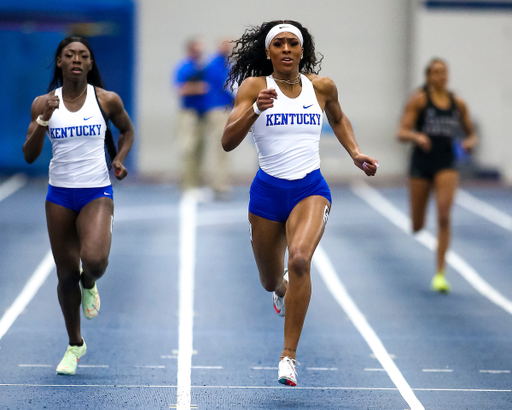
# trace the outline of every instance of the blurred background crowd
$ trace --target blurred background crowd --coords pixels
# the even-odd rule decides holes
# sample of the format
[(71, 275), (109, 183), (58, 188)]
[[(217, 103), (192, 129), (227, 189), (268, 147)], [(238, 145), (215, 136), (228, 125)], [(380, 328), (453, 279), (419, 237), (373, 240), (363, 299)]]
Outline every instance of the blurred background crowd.
[[(512, 1), (332, 0), (309, 1), (303, 0), (250, 2), (230, 0), (207, 2), (200, 0), (177, 1), (145, 0), (24, 0), (20, 1), (0, 0), (0, 75), (3, 81), (0, 105), (0, 174), (24, 173), (46, 177), (51, 153), (50, 143), (46, 143), (42, 158), (33, 165), (26, 164), (21, 150), (30, 119), (30, 105), (35, 97), (46, 92), (51, 74), (50, 67), (57, 44), (66, 36), (76, 34), (88, 37), (108, 89), (120, 94), (136, 130), (135, 144), (126, 164), (132, 177), (154, 181), (174, 181), (191, 186), (209, 184), (220, 199), (225, 198), (232, 184), (249, 183), (257, 169), (257, 156), (249, 138), (225, 161), (220, 150), (220, 134), (234, 95), (228, 90), (221, 96), (220, 85), (225, 78), (225, 58), (233, 45), (226, 40), (239, 38), (247, 27), (276, 19), (299, 20), (314, 35), (317, 51), (325, 56), (320, 74), (332, 78), (338, 86), (340, 103), (353, 124), (357, 138), (363, 151), (379, 159), (379, 176), (384, 182), (406, 178), (410, 147), (398, 144), (396, 133), (406, 99), (424, 82), (424, 68), (433, 56), (443, 58), (448, 64), (450, 75), (449, 87), (467, 101), (481, 142), (471, 157), (460, 152), (459, 159), (463, 178), (512, 183), (512, 137)], [(322, 171), (329, 182), (345, 181), (359, 174), (326, 124), (321, 142)], [(191, 174), (186, 169), (195, 169), (200, 175)], [(200, 160), (205, 149), (209, 155)]]

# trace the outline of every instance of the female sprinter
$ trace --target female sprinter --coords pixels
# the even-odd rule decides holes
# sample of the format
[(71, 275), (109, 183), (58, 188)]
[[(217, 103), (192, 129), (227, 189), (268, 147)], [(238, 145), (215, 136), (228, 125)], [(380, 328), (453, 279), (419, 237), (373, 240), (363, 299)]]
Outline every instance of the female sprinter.
[[(252, 245), (262, 284), (267, 291), (273, 291), (274, 309), (285, 318), (284, 331), (284, 344), (278, 368), (278, 382), (292, 386), (297, 384), (295, 365), (296, 351), (311, 296), (310, 266), (313, 254), (322, 236), (331, 206), (330, 190), (320, 172), (319, 143), (324, 110), (338, 139), (350, 155), (356, 166), (370, 176), (375, 175), (378, 161), (361, 153), (355, 139), (351, 125), (340, 106), (336, 86), (328, 77), (318, 77), (319, 66), (312, 36), (300, 23), (292, 21), (272, 21), (248, 30), (236, 43), (229, 81), (240, 85), (233, 110), (227, 122), (222, 139), (224, 150), (230, 151), (236, 148), (251, 129), (257, 149), (260, 167), (250, 189), (249, 218), (251, 229)], [(289, 281), (283, 278), (285, 252), (288, 247), (288, 265)]]
[(402, 117), (398, 133), (398, 141), (414, 143), (410, 169), (410, 202), (412, 218), (412, 228), (415, 233), (423, 228), (428, 200), (431, 189), (435, 190), (437, 209), (438, 239), (437, 258), (437, 272), (432, 279), (431, 286), (432, 290), (444, 293), (449, 292), (450, 286), (445, 277), (445, 256), (450, 240), (450, 217), (452, 204), (459, 177), (455, 164), (453, 145), (454, 136), (461, 126), (467, 137), (462, 143), (464, 150), (470, 153), (478, 141), (473, 129), (465, 102), (447, 89), (448, 73), (446, 62), (433, 58), (426, 68), (426, 85), (417, 91), (408, 102)]
[(78, 359), (86, 353), (86, 345), (81, 335), (80, 322), (80, 303), (86, 319), (91, 319), (98, 314), (100, 303), (96, 282), (105, 272), (110, 251), (113, 219), (113, 193), (104, 152), (105, 135), (109, 118), (120, 132), (119, 150), (112, 162), (116, 178), (120, 180), (126, 177), (127, 171), (123, 164), (133, 143), (134, 131), (129, 117), (119, 96), (115, 93), (106, 91), (92, 51), (86, 39), (78, 37), (68, 37), (60, 43), (55, 53), (53, 78), (50, 83), (48, 94), (37, 97), (31, 106), (31, 119), (23, 149), (25, 160), (31, 164), (41, 155), (46, 134), (52, 143), (53, 156), (49, 169), (49, 183), (46, 201), (46, 214), (49, 237), (57, 271), (58, 281), (57, 291), (69, 338), (69, 346), (57, 369), (58, 374), (75, 375)]

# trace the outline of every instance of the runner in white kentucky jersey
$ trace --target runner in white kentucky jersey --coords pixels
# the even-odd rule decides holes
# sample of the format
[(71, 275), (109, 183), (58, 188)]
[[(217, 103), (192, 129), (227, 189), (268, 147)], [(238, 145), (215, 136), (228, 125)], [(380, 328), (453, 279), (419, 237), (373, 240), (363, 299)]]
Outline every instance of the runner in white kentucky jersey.
[[(260, 168), (251, 186), (249, 212), (253, 250), (263, 287), (273, 293), (274, 308), (281, 316), (285, 316), (284, 333), (284, 344), (278, 368), (278, 382), (295, 387), (297, 380), (295, 365), (296, 351), (311, 296), (310, 268), (312, 256), (322, 236), (331, 205), (330, 191), (320, 172), (319, 141), (324, 110), (336, 136), (350, 155), (355, 164), (369, 176), (375, 175), (378, 165), (376, 160), (361, 153), (355, 139), (350, 122), (341, 109), (335, 84), (328, 77), (318, 77), (319, 66), (312, 37), (306, 28), (294, 21), (272, 21), (250, 29), (236, 42), (229, 82), (240, 85), (233, 110), (227, 122), (222, 139), (224, 150), (230, 151), (236, 148), (251, 129), (257, 146)], [(289, 281), (283, 277), (285, 249), (288, 248), (288, 265)]]
[[(26, 161), (31, 164), (41, 155), (46, 134), (52, 143), (53, 158), (50, 164), (48, 193), (46, 200), (46, 215), (50, 241), (58, 276), (58, 295), (69, 338), (69, 343), (66, 353), (57, 368), (57, 374), (75, 375), (78, 359), (86, 353), (86, 345), (81, 335), (80, 322), (80, 304), (86, 318), (91, 319), (99, 313), (100, 301), (96, 283), (106, 270), (111, 243), (113, 216), (113, 193), (106, 162), (104, 145), (108, 146), (116, 178), (120, 180), (126, 177), (127, 171), (123, 164), (133, 143), (134, 133), (130, 119), (119, 96), (105, 90), (92, 50), (86, 40), (80, 37), (68, 37), (60, 43), (55, 54), (53, 78), (48, 89), (48, 94), (37, 97), (31, 106), (31, 119), (23, 149)], [(118, 153), (106, 125), (110, 119), (120, 132)]]

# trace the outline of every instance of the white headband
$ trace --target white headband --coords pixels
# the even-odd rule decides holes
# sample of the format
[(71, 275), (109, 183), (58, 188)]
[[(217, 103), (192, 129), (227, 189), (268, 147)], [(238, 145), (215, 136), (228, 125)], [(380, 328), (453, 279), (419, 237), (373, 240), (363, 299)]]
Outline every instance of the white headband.
[(271, 29), (267, 35), (265, 41), (265, 48), (269, 48), (270, 45), (274, 37), (280, 33), (284, 32), (288, 32), (293, 34), (297, 36), (302, 46), (303, 44), (303, 37), (301, 32), (296, 26), (289, 24), (278, 24)]

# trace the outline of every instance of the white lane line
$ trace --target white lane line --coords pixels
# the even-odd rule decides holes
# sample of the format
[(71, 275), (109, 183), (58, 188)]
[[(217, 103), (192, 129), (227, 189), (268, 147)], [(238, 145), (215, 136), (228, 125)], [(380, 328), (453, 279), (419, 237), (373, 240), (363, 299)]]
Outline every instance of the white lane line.
[(185, 191), (180, 202), (180, 249), (179, 262), (180, 266), (179, 275), (179, 326), (178, 367), (177, 382), (178, 386), (177, 393), (177, 408), (180, 410), (189, 410), (191, 406), (191, 370), (193, 350), (193, 319), (194, 297), (194, 281), (196, 246), (197, 212), (197, 194), (192, 191)]
[(163, 365), (136, 365), (135, 368), (139, 368), (158, 369), (165, 369), (165, 366)]
[(213, 370), (219, 369), (223, 369), (223, 367), (221, 366), (191, 366), (192, 369), (215, 369)]
[[(117, 388), (164, 389), (174, 389), (179, 386), (173, 385), (123, 385), (85, 384), (75, 384), (71, 385), (57, 384), (28, 384), (6, 383), (0, 383), (0, 387), (63, 387), (92, 388)], [(334, 387), (330, 386), (320, 387), (297, 387), (292, 390), (318, 390), (373, 391), (397, 391), (397, 388), (389, 387), (382, 388), (376, 387)], [(192, 386), (192, 388), (199, 389), (241, 389), (264, 390), (285, 390), (290, 391), (290, 388), (285, 386), (281, 387), (277, 386), (212, 386), (208, 385), (206, 386)], [(434, 391), (457, 392), (512, 392), (512, 389), (468, 389), (460, 388), (456, 389), (442, 388), (414, 388), (413, 391)]]
[[(41, 368), (53, 367), (53, 365), (45, 364), (19, 364), (18, 367), (25, 367), (33, 368), (43, 367)], [(501, 374), (508, 374), (512, 371), (508, 370), (479, 370), (480, 373)], [(311, 371), (338, 371), (338, 368), (311, 367), (307, 367), (306, 370)], [(191, 366), (192, 369), (212, 369), (216, 370), (224, 368), (221, 366)], [(453, 372), (453, 369), (422, 369), (423, 372)], [(85, 368), (109, 368), (109, 365), (80, 365), (79, 363), (78, 367)], [(253, 367), (250, 369), (257, 370), (277, 370), (277, 367)], [(374, 372), (378, 372), (380, 371), (385, 372), (385, 369), (381, 368), (365, 368), (364, 371)], [(157, 365), (152, 366), (134, 366), (137, 368), (165, 368), (165, 366)]]
[(456, 197), (456, 203), (460, 206), (473, 213), (507, 230), (512, 231), (512, 217), (504, 212), (501, 211), (489, 204), (471, 195), (464, 190), (458, 189)]
[(508, 370), (481, 370), (478, 372), (482, 373), (499, 374), (509, 373), (512, 371)]
[(177, 207), (169, 205), (154, 205), (152, 206), (144, 206), (124, 207), (120, 207), (116, 211), (115, 220), (116, 218), (116, 223), (122, 221), (140, 220), (163, 219), (169, 219), (177, 217)]
[(307, 367), (306, 369), (310, 371), (336, 371), (339, 369), (337, 368), (331, 368), (313, 367)]
[(424, 410), (423, 406), (414, 394), (412, 390), (396, 365), (391, 358), (383, 344), (369, 324), (364, 316), (350, 296), (338, 276), (332, 264), (322, 246), (319, 244), (313, 257), (313, 261), (326, 285), (329, 290), (363, 337), (380, 363), (386, 371), (404, 399), (410, 407), (411, 410), (419, 409)]
[(247, 208), (247, 204), (244, 204), (244, 206), (236, 207), (236, 205), (231, 205), (228, 209), (218, 210), (213, 210), (202, 212), (197, 221), (198, 226), (208, 226), (213, 225), (226, 224), (247, 223), (248, 213)]
[(278, 370), (278, 367), (253, 367), (250, 369), (255, 370)]
[[(155, 205), (151, 206), (120, 207), (116, 212), (116, 223), (119, 222), (139, 220), (167, 220), (176, 218), (178, 214), (177, 206), (167, 205)], [(242, 223), (247, 223), (247, 204), (245, 203), (242, 207), (237, 204), (233, 204), (227, 209), (214, 210), (206, 211), (197, 217), (196, 223), (198, 227), (218, 225), (222, 225)]]
[[(173, 354), (176, 355), (176, 359), (179, 355), (179, 350), (177, 349), (173, 349)], [(198, 353), (197, 350), (192, 350), (192, 354), (195, 355), (199, 354)]]
[(12, 304), (6, 311), (0, 320), (0, 339), (3, 337), (17, 318), (24, 310), (30, 302), (51, 272), (54, 268), (54, 259), (50, 250), (45, 256), (28, 281), (22, 291)]
[(10, 178), (0, 185), (0, 202), (15, 192), (22, 187), (27, 183), (27, 177), (22, 174), (16, 174)]
[(453, 369), (422, 369), (422, 372), (439, 372), (452, 373), (453, 371)]
[(413, 390), (418, 391), (433, 391), (460, 392), (508, 392), (506, 391), (511, 392), (512, 390), (496, 389), (459, 389), (439, 388), (416, 388)]
[[(389, 357), (392, 359), (396, 359), (396, 355), (394, 354), (389, 354)], [(368, 356), (372, 358), (372, 359), (376, 359), (375, 355), (373, 353)]]
[[(437, 241), (435, 237), (425, 230), (415, 235), (411, 235), (409, 218), (406, 216), (389, 201), (375, 189), (364, 183), (352, 186), (352, 191), (395, 225), (432, 251), (435, 251), (437, 247)], [(474, 289), (510, 314), (512, 314), (512, 302), (501, 294), (482, 278), (469, 264), (453, 251), (449, 250), (446, 255), (446, 262), (455, 269)]]

